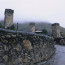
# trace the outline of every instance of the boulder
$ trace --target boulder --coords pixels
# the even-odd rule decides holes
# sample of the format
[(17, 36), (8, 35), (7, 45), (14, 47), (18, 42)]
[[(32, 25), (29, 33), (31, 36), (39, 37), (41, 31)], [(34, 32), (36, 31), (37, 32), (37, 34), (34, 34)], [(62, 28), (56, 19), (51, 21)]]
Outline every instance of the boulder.
[(23, 40), (23, 45), (26, 50), (31, 50), (32, 48), (31, 42), (28, 40)]

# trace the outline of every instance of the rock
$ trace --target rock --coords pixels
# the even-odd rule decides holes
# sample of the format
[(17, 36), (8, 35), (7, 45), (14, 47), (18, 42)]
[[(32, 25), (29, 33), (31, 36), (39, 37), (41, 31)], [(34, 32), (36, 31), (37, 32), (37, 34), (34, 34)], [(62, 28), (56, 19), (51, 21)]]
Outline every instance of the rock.
[(21, 37), (21, 35), (18, 35), (18, 37)]
[(5, 44), (4, 46), (4, 50), (7, 51), (8, 51), (8, 48)]
[(20, 44), (17, 44), (14, 49), (17, 49), (15, 50), (20, 51), (21, 49), (21, 48)]
[(10, 35), (15, 38), (17, 36), (15, 35)]
[(3, 38), (5, 38), (5, 36), (0, 36)]
[(2, 40), (2, 43), (8, 43), (8, 40)]
[(31, 50), (32, 48), (31, 42), (28, 40), (23, 40), (23, 44), (25, 49), (27, 50)]
[(8, 60), (8, 56), (6, 54), (3, 58), (5, 61), (6, 63)]
[(11, 38), (11, 36), (10, 35), (6, 35), (6, 38)]
[(59, 43), (64, 45), (65, 43), (65, 39), (61, 39), (60, 41), (61, 42)]
[(28, 62), (27, 58), (23, 59), (24, 64), (25, 63)]
[(8, 35), (12, 35), (12, 33), (8, 33)]
[(18, 63), (21, 63), (23, 59), (22, 58), (18, 58)]

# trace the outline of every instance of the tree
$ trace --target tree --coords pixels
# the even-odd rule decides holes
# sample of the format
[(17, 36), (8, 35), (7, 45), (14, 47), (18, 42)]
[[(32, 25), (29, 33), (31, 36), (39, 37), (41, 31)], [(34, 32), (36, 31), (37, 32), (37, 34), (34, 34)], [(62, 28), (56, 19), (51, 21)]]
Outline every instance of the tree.
[(0, 22), (0, 28), (2, 28), (2, 24)]
[(11, 25), (9, 29), (14, 30), (15, 28), (14, 24), (12, 25)]
[(42, 33), (44, 34), (48, 34), (47, 30), (46, 29), (42, 29)]
[(65, 33), (62, 33), (61, 36), (64, 37), (65, 37)]

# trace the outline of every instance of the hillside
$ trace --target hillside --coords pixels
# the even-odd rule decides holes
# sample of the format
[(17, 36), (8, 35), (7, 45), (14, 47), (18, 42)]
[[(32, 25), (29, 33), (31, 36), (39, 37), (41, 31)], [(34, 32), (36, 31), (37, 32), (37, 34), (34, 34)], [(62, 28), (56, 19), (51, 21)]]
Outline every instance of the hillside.
[[(50, 34), (52, 31), (52, 26), (51, 25), (53, 24), (49, 23), (42, 22), (40, 23), (35, 23), (36, 29), (37, 30), (47, 29), (47, 30)], [(18, 29), (23, 31), (29, 27), (29, 23), (24, 23), (22, 24), (18, 24)], [(60, 28), (61, 32), (65, 33), (65, 28), (64, 28), (60, 26)], [(16, 27), (17, 27), (16, 23), (15, 26)]]
[[(52, 25), (51, 27), (52, 24), (48, 22), (42, 22), (38, 23), (35, 23), (36, 29), (37, 30), (47, 29), (48, 33), (51, 33), (52, 31)], [(28, 27), (29, 29), (29, 23), (19, 23), (18, 26), (18, 30), (24, 31), (25, 29), (26, 31)], [(65, 28), (64, 28), (60, 26), (60, 28), (61, 32), (65, 33)], [(14, 23), (15, 27), (15, 29), (17, 29), (17, 25), (18, 24)], [(5, 22), (1, 21), (0, 22), (4, 25), (4, 23)]]

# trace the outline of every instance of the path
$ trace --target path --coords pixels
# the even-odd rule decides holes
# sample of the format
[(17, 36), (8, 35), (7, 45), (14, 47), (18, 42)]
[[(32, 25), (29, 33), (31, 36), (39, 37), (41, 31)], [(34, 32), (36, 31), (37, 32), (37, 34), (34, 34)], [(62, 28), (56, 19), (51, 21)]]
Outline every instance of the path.
[(52, 58), (48, 61), (46, 65), (65, 65), (65, 46), (57, 45), (55, 45), (56, 49), (56, 51)]

